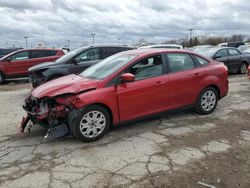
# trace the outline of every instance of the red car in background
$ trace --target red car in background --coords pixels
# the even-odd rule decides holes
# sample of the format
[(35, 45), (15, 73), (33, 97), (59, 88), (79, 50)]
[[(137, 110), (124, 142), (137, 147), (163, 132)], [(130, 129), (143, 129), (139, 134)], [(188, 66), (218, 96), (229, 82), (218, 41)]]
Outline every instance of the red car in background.
[(248, 67), (248, 76), (250, 82), (250, 64)]
[(184, 50), (148, 49), (122, 52), (109, 57), (87, 69), (78, 75), (73, 74), (50, 81), (34, 89), (29, 97), (26, 99), (23, 107), (28, 115), (24, 117), (20, 128), (22, 133), (29, 120), (48, 129), (48, 135), (53, 135), (56, 137), (64, 136), (70, 134), (83, 141), (93, 141), (98, 139), (103, 136), (110, 126), (129, 121), (164, 111), (185, 107), (193, 107), (197, 113), (204, 114), (212, 113), (216, 107), (218, 100), (227, 95), (228, 91), (227, 67), (223, 63), (207, 59), (193, 52)]
[(40, 48), (36, 49), (24, 49), (16, 51), (5, 56), (0, 59), (0, 84), (4, 83), (6, 81), (5, 80), (23, 77), (27, 77), (28, 75), (28, 68), (29, 68), (37, 64), (42, 63), (49, 61), (53, 61), (64, 55), (64, 53), (62, 50), (45, 48)]

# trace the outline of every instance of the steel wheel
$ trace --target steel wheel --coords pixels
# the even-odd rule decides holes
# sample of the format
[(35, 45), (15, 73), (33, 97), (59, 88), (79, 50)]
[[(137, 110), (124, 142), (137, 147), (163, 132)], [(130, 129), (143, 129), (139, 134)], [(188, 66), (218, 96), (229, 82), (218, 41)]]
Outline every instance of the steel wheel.
[(207, 91), (202, 95), (201, 100), (201, 106), (203, 110), (208, 112), (212, 110), (214, 107), (216, 103), (216, 94), (212, 91)]
[(240, 67), (239, 73), (240, 71), (241, 74), (245, 74), (247, 72), (247, 68), (248, 68), (246, 64), (247, 63), (242, 63)]
[(83, 135), (88, 138), (91, 138), (96, 137), (102, 133), (105, 127), (106, 123), (106, 119), (103, 113), (99, 111), (90, 111), (81, 119), (80, 124), (80, 130)]

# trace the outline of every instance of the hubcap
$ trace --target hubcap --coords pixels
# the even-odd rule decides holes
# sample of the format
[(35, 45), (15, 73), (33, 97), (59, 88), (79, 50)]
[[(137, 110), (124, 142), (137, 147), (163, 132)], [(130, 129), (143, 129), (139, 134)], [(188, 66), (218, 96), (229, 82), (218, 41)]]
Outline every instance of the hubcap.
[(201, 100), (201, 106), (203, 110), (208, 112), (212, 110), (214, 107), (216, 103), (216, 94), (212, 91), (207, 91), (202, 95)]
[(240, 69), (241, 73), (246, 73), (247, 69), (247, 68), (246, 64), (242, 64)]
[(99, 111), (91, 111), (84, 115), (85, 116), (81, 119), (80, 124), (80, 130), (83, 136), (90, 138), (96, 137), (102, 133), (106, 125), (106, 119), (103, 113)]

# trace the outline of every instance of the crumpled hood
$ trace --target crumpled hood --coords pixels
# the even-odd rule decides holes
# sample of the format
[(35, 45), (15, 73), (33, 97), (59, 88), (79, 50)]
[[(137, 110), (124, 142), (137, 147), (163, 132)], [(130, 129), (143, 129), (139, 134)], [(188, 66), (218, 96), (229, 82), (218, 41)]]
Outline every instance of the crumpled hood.
[(81, 92), (85, 90), (94, 89), (96, 88), (99, 82), (98, 80), (93, 80), (82, 77), (78, 75), (72, 74), (71, 75), (65, 76), (48, 82), (43, 84), (36, 88), (32, 91), (31, 95), (36, 98), (51, 97), (53, 97), (64, 94), (77, 93)]

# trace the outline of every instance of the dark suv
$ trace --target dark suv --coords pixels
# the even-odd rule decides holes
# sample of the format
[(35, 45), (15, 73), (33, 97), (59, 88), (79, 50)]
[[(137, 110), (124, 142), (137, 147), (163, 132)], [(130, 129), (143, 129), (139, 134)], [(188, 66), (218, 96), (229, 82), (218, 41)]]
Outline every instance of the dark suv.
[(0, 59), (0, 84), (4, 83), (5, 81), (6, 80), (20, 78), (29, 76), (28, 75), (28, 69), (33, 66), (38, 64), (50, 61), (54, 61), (63, 55), (65, 54), (62, 50), (45, 48), (36, 48), (34, 49), (24, 49), (16, 51), (5, 56)]
[(70, 52), (58, 59), (54, 62), (49, 62), (34, 66), (29, 69), (29, 73), (31, 84), (32, 82), (33, 87), (36, 87), (43, 83), (59, 77), (74, 73), (77, 74), (81, 72), (87, 68), (95, 64), (101, 60), (114, 54), (119, 52), (133, 49), (132, 47), (124, 46), (118, 45), (120, 46), (108, 45), (96, 45), (90, 46), (80, 48)]

